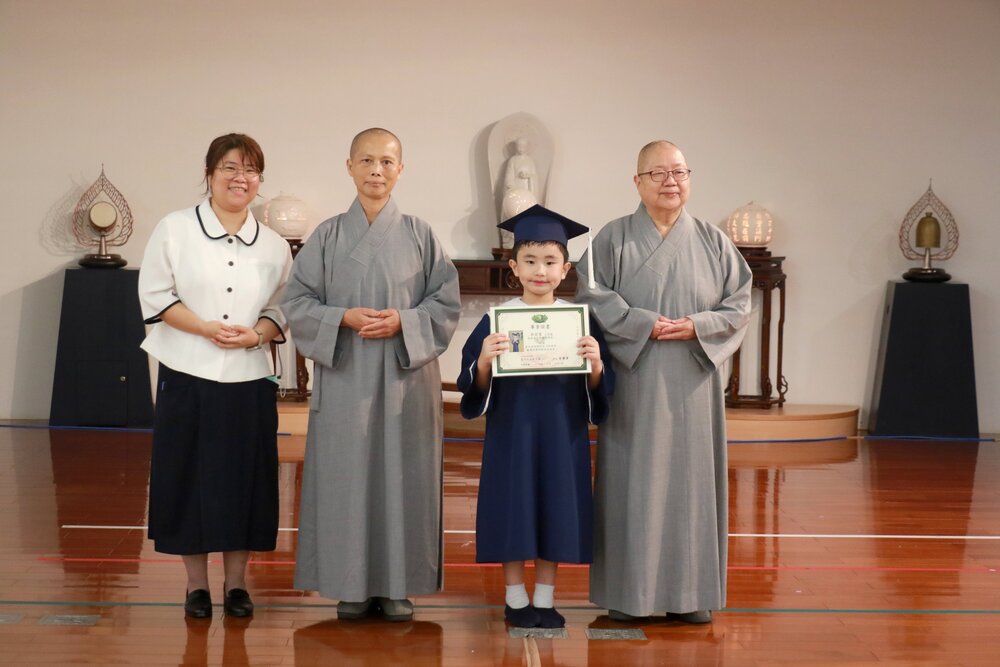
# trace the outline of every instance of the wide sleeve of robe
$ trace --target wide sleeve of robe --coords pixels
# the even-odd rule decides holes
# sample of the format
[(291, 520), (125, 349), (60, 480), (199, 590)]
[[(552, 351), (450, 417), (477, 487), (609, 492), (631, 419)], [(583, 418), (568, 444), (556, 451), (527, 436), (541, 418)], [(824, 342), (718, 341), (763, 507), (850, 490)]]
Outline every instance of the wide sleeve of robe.
[(422, 299), (410, 308), (399, 310), (401, 323), (401, 336), (397, 337), (396, 352), (401, 368), (409, 370), (416, 369), (439, 357), (447, 348), (457, 326), (461, 308), (461, 301), (457, 269), (442, 248), (428, 224), (422, 223), (413, 225), (415, 240), (421, 250), (425, 286)]
[(722, 297), (718, 305), (708, 310), (687, 315), (694, 324), (697, 339), (702, 353), (694, 355), (707, 371), (714, 371), (740, 347), (749, 321), (751, 306), (752, 273), (746, 261), (730, 240), (720, 234), (716, 236), (719, 247), (719, 260), (723, 275)]
[(294, 334), (296, 348), (303, 356), (330, 367), (334, 366), (334, 356), (341, 324), (347, 308), (327, 304), (326, 281), (327, 270), (325, 252), (326, 240), (331, 230), (331, 223), (327, 222), (317, 228), (297, 254), (281, 302), (281, 307)]
[(615, 290), (620, 272), (620, 258), (614, 249), (624, 242), (615, 238), (622, 235), (624, 220), (610, 222), (593, 241), (593, 251), (596, 268), (594, 272), (595, 288), (590, 288), (588, 283), (593, 265), (589, 250), (576, 266), (578, 274), (576, 301), (588, 304), (603, 328), (603, 332), (612, 356), (627, 368), (632, 369), (648, 342), (660, 313), (639, 307), (630, 306)]

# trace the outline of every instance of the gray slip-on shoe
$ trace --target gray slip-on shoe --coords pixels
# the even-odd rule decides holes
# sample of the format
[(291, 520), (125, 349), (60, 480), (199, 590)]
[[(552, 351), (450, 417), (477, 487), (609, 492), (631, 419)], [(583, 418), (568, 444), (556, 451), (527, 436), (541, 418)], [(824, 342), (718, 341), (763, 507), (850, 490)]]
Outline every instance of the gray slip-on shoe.
[(341, 601), (337, 603), (337, 615), (338, 619), (347, 620), (354, 620), (364, 618), (371, 614), (373, 605), (373, 598), (368, 598), (367, 600), (359, 602)]
[(608, 611), (608, 616), (611, 620), (628, 623), (643, 621), (647, 617), (634, 616), (618, 610), (610, 609)]
[(383, 618), (388, 621), (397, 622), (408, 621), (412, 619), (413, 615), (413, 603), (407, 599), (400, 599), (396, 600), (387, 598), (381, 597), (377, 598)]

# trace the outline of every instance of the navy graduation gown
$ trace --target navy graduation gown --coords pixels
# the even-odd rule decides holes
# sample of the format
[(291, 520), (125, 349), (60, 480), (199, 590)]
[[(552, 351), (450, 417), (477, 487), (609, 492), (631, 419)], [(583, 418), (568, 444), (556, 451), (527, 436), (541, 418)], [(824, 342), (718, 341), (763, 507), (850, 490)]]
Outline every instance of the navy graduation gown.
[(588, 390), (586, 374), (571, 374), (493, 378), (485, 394), (476, 387), (477, 362), (484, 338), (490, 334), (490, 319), (486, 314), (463, 346), (462, 372), (457, 383), (463, 394), (460, 406), (464, 418), (472, 419), (485, 413), (487, 421), (477, 511), (477, 562), (509, 562), (540, 558), (554, 562), (591, 563), (593, 510), (588, 423), (600, 424), (607, 416), (614, 378), (607, 347), (595, 319), (590, 320), (591, 335), (599, 341), (604, 368), (602, 380), (594, 390)]

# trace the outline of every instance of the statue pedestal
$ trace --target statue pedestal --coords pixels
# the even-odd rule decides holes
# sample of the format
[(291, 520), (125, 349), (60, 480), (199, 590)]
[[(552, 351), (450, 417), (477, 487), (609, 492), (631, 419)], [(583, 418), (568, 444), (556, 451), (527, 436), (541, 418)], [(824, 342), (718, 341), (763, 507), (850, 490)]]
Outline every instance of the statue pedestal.
[(128, 269), (110, 271), (70, 268), (65, 271), (63, 296), (49, 422), (53, 426), (92, 426), (147, 427), (153, 424), (153, 408), (147, 355), (140, 347), (145, 334), (138, 294), (138, 270)]
[(886, 302), (870, 409), (869, 430), (872, 435), (893, 436), (979, 437), (971, 317), (968, 285), (961, 283), (923, 283), (891, 280), (887, 286)]

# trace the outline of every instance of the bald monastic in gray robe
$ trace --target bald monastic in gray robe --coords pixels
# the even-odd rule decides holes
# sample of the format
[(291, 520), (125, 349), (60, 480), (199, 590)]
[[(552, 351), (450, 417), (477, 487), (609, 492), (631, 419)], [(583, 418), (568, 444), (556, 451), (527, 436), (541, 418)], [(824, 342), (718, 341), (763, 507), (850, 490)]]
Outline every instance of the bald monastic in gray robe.
[[(447, 347), (457, 325), (461, 307), (457, 271), (426, 222), (400, 213), (391, 198), (370, 226), (357, 198), (348, 212), (321, 223), (297, 255), (282, 303), (298, 351), (315, 362), (301, 497), (295, 585), (341, 601), (362, 601), (375, 596), (396, 599), (438, 591), (441, 585), (442, 399), (438, 357)], [(399, 310), (402, 332), (386, 339), (362, 339), (355, 330), (340, 326), (346, 310), (353, 307)]]
[[(723, 232), (682, 212), (664, 239), (641, 204), (634, 214), (608, 223), (593, 241), (595, 289), (588, 288), (590, 261), (580, 261), (577, 301), (589, 304), (609, 344), (618, 383), (609, 416), (599, 433), (595, 496), (595, 548), (590, 582), (591, 600), (602, 607), (641, 617), (657, 612), (683, 613), (723, 608), (725, 601), (727, 557), (727, 460), (723, 379), (718, 368), (740, 346), (750, 314), (751, 273), (745, 260)], [(650, 340), (650, 335), (659, 315), (672, 319), (691, 317), (697, 334), (694, 340)]]

